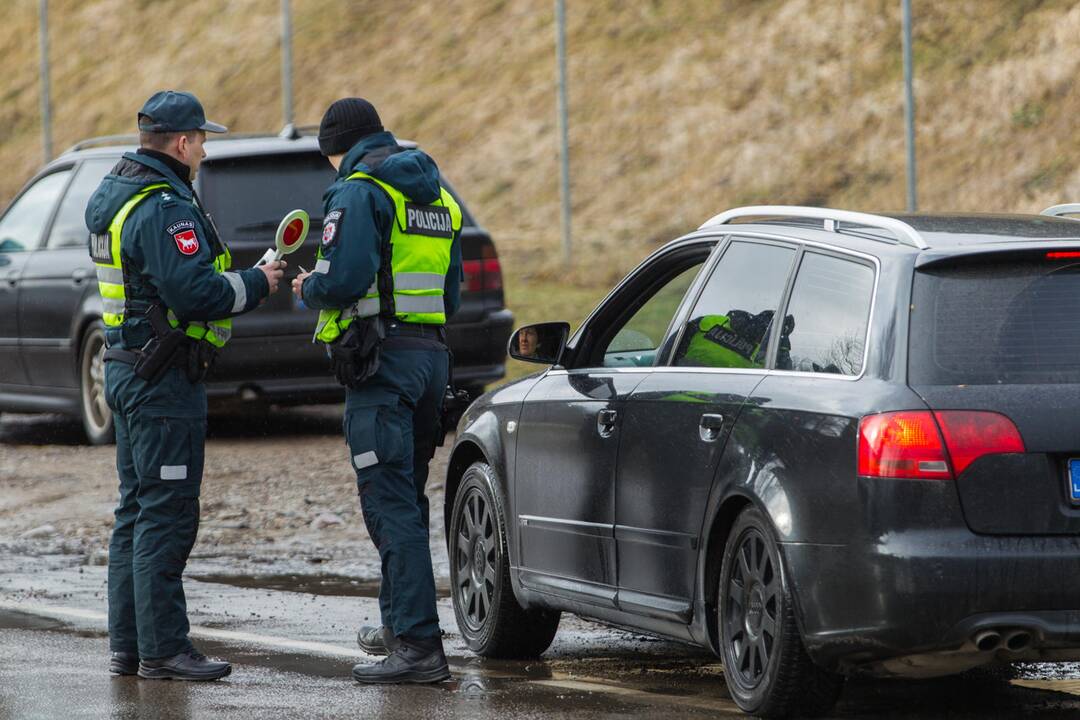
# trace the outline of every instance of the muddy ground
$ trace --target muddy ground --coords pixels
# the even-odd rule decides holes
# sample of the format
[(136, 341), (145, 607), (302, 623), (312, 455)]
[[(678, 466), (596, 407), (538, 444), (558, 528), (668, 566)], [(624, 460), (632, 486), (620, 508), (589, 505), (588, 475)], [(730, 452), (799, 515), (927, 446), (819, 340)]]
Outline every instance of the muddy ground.
[[(341, 406), (324, 406), (281, 410), (254, 416), (230, 413), (211, 415), (202, 493), (202, 525), (192, 557), (192, 570), (238, 574), (298, 574), (342, 575), (362, 583), (378, 578), (378, 563), (360, 514), (353, 472), (341, 431)], [(15, 544), (16, 552), (84, 554), (88, 564), (103, 564), (118, 493), (114, 446), (92, 447), (82, 444), (78, 425), (58, 416), (5, 416), (0, 424), (0, 477), (4, 480), (0, 499), (0, 538)], [(432, 461), (429, 488), (432, 512), (432, 545), (438, 577), (448, 578), (441, 514), (446, 458), (452, 437)]]

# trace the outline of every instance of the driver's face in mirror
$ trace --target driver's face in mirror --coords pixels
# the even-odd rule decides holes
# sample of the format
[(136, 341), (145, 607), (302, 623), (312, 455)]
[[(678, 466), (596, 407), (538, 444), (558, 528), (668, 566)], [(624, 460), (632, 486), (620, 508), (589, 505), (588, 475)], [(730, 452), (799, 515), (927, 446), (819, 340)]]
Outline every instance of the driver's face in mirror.
[(521, 355), (527, 357), (535, 357), (539, 349), (539, 340), (537, 331), (533, 328), (523, 328), (518, 335), (518, 350)]

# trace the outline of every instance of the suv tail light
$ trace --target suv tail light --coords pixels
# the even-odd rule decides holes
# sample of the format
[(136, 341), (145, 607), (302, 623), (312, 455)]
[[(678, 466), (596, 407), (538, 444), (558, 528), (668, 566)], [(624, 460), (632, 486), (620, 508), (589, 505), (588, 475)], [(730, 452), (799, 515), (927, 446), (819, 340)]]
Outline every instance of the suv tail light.
[(462, 289), (467, 292), (497, 291), (503, 288), (501, 266), (493, 244), (486, 244), (481, 248), (482, 259), (464, 260), (463, 265), (464, 281)]
[(1025, 452), (1024, 444), (1016, 427), (1008, 418), (998, 413), (981, 411), (905, 411), (865, 416), (859, 423), (858, 472), (861, 476), (923, 479), (953, 479), (978, 458), (986, 454)]

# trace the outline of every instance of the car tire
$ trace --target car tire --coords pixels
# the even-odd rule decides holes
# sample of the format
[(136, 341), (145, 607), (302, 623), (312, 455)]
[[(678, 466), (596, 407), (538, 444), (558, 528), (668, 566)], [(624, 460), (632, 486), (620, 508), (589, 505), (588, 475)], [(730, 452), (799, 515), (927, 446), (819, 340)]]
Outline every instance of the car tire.
[(485, 462), (475, 462), (465, 471), (455, 496), (451, 517), (449, 548), (452, 599), (458, 627), (468, 647), (480, 656), (495, 658), (536, 658), (550, 646), (558, 627), (561, 613), (544, 609), (525, 609), (517, 602), (511, 582), (505, 515), (496, 497), (497, 478), (493, 469)]
[(115, 437), (112, 412), (105, 400), (104, 352), (105, 348), (105, 326), (99, 321), (95, 321), (85, 332), (82, 338), (78, 360), (80, 391), (80, 410), (83, 429), (88, 442), (92, 445), (105, 445), (114, 442)]
[(738, 516), (725, 545), (720, 575), (718, 624), (725, 680), (733, 700), (745, 712), (762, 717), (781, 718), (794, 715), (809, 717), (827, 713), (835, 704), (843, 685), (843, 677), (821, 669), (809, 658), (796, 623), (794, 604), (790, 586), (770, 523), (756, 507), (748, 507)]

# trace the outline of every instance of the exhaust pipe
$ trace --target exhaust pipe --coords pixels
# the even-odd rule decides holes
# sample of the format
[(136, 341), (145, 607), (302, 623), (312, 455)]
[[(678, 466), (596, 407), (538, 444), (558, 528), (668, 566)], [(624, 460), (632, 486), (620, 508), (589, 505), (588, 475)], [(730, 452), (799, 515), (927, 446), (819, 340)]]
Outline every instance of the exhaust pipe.
[(1019, 629), (1006, 634), (1004, 642), (1005, 646), (1009, 651), (1018, 652), (1026, 649), (1031, 645), (1032, 637), (1028, 630)]
[(972, 640), (976, 648), (982, 652), (989, 652), (995, 650), (1000, 647), (1002, 640), (1001, 635), (995, 630), (982, 630), (974, 635)]

